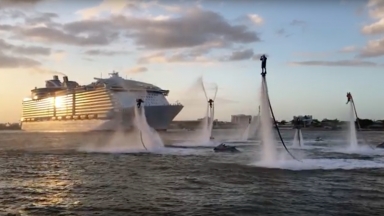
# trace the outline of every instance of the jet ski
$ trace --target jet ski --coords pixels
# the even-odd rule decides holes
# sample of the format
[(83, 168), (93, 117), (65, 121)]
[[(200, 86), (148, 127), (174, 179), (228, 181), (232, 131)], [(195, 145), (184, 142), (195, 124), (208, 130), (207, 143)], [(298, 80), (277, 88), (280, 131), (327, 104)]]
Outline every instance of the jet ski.
[(376, 146), (376, 148), (384, 148), (384, 142)]
[(320, 137), (318, 137), (314, 140), (317, 141), (322, 141), (324, 140)]
[(217, 152), (233, 152), (231, 153), (237, 152), (241, 152), (234, 146), (228, 146), (223, 143), (214, 148), (214, 151)]

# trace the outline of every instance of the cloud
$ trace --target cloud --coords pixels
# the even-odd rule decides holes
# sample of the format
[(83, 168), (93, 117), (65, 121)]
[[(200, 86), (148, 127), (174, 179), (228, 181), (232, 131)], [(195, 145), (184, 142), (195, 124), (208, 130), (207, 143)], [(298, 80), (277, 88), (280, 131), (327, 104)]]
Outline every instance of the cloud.
[(195, 62), (204, 63), (227, 62), (237, 61), (250, 60), (254, 60), (254, 58), (259, 59), (262, 54), (257, 54), (255, 55), (253, 49), (246, 49), (244, 50), (234, 51), (229, 55), (216, 57), (214, 56), (202, 56), (192, 52), (158, 52), (143, 56), (138, 59), (138, 64), (161, 63), (197, 63)]
[(252, 49), (248, 49), (244, 50), (231, 52), (233, 53), (228, 57), (225, 58), (221, 61), (238, 61), (247, 60), (251, 59), (254, 55), (254, 53)]
[[(165, 10), (178, 12), (170, 16), (153, 16), (145, 15), (135, 16), (127, 14), (113, 15), (95, 19), (80, 20), (66, 23), (57, 23), (53, 20), (58, 17), (56, 13), (40, 13), (32, 15), (20, 15), (24, 20), (24, 25), (19, 23), (14, 26), (4, 24), (0, 26), (0, 30), (11, 34), (12, 38), (30, 42), (49, 44), (61, 44), (82, 47), (100, 46), (96, 48), (84, 50), (84, 55), (93, 56), (101, 55), (108, 56), (130, 53), (123, 51), (108, 50), (101, 48), (107, 46), (128, 43), (133, 44), (136, 50), (142, 50), (146, 53), (138, 59), (138, 63), (171, 62), (214, 62), (221, 61), (224, 57), (211, 57), (211, 50), (239, 50), (242, 46), (252, 44), (261, 40), (257, 32), (250, 29), (247, 25), (231, 23), (218, 13), (197, 7), (189, 7), (182, 10), (176, 7), (160, 6)], [(240, 53), (232, 53), (233, 56), (227, 56), (228, 61), (235, 60)], [(103, 14), (105, 10), (110, 12), (111, 8), (107, 9), (103, 8), (92, 14)], [(111, 4), (110, 7), (116, 7), (116, 12), (123, 7), (121, 3), (117, 5)], [(149, 7), (149, 5), (158, 3), (148, 2), (150, 3), (140, 3), (140, 7)], [(256, 15), (252, 14), (251, 18), (260, 23)]]
[(51, 59), (57, 62), (59, 62), (63, 60), (67, 55), (68, 54), (64, 51), (57, 51), (53, 53), (50, 56)]
[(291, 21), (290, 24), (292, 26), (302, 26), (302, 27), (307, 25), (308, 24), (304, 21), (300, 20), (297, 20), (295, 19)]
[(25, 24), (28, 25), (32, 26), (36, 25), (43, 24), (46, 26), (50, 25), (54, 26), (58, 26), (59, 24), (53, 22), (53, 19), (60, 17), (55, 13), (37, 13), (31, 16), (25, 16)]
[(336, 52), (332, 51), (333, 52), (329, 51), (321, 51), (323, 52), (319, 51), (321, 52), (295, 52), (292, 54), (298, 57), (305, 57), (318, 58), (322, 58), (327, 57), (334, 54)]
[(89, 19), (94, 18), (98, 16), (103, 12), (108, 12), (114, 14), (119, 14), (127, 10), (132, 9), (138, 9), (140, 3), (137, 1), (133, 1), (113, 0), (104, 0), (97, 6), (81, 10), (76, 12), (76, 14), (80, 14), (83, 19)]
[[(261, 41), (257, 33), (248, 29), (247, 25), (237, 25), (229, 23), (225, 18), (218, 13), (197, 8), (189, 8), (177, 17), (169, 17), (160, 19), (157, 17), (147, 17), (127, 16), (119, 15), (101, 19), (91, 20), (81, 20), (60, 25), (30, 26), (0, 26), (0, 30), (12, 31), (15, 35), (21, 39), (45, 43), (58, 43), (76, 46), (93, 46), (95, 45), (104, 46), (120, 42), (125, 38), (133, 41), (137, 48), (151, 50), (193, 48), (223, 41), (229, 46), (237, 44), (247, 44)], [(34, 19), (29, 18), (29, 22), (50, 21), (56, 15), (46, 13), (41, 16)]]
[(284, 28), (282, 28), (276, 31), (276, 35), (283, 37), (288, 37), (292, 34), (288, 34)]
[(339, 51), (339, 52), (344, 53), (355, 52), (359, 49), (355, 46), (347, 46), (345, 47), (340, 50)]
[(368, 61), (352, 60), (342, 60), (340, 61), (307, 61), (293, 62), (289, 62), (290, 65), (295, 66), (330, 66), (349, 67), (374, 67), (381, 66), (383, 65), (379, 65), (373, 62)]
[(290, 23), (291, 27), (292, 26), (302, 27), (301, 28), (303, 32), (307, 27), (308, 25), (306, 21), (294, 19), (294, 21), (293, 19)]
[(362, 33), (369, 35), (373, 35), (380, 34), (384, 33), (384, 18), (383, 18), (378, 21), (369, 25), (364, 26), (362, 29)]
[[(100, 17), (100, 15), (107, 13), (115, 15), (122, 14), (128, 14), (131, 12), (141, 12), (146, 13), (145, 9), (146, 10), (152, 7), (156, 7), (156, 9), (164, 10), (168, 12), (177, 13), (183, 12), (183, 10), (177, 3), (174, 5), (166, 4), (162, 4), (157, 0), (142, 1), (136, 0), (103, 0), (100, 4), (94, 7), (87, 8), (76, 12), (78, 14), (84, 19), (88, 19), (88, 20)], [(166, 3), (172, 2), (171, 0)]]
[(264, 23), (264, 19), (260, 16), (256, 14), (251, 14), (247, 15), (248, 19), (253, 23), (257, 25), (260, 25)]
[(75, 35), (68, 33), (66, 33), (58, 29), (46, 27), (36, 27), (32, 28), (22, 28), (17, 31), (18, 35), (21, 36), (27, 40), (32, 40), (40, 42), (49, 43), (60, 43), (69, 45), (82, 46), (106, 45), (110, 44), (113, 40), (117, 38), (117, 34), (107, 34), (101, 33), (97, 34), (93, 34), (85, 36), (79, 35)]
[(148, 70), (146, 67), (138, 66), (131, 68), (126, 71), (126, 73), (140, 73), (147, 72)]
[(383, 56), (384, 54), (384, 38), (377, 40), (373, 40), (369, 41), (367, 45), (361, 49), (361, 51), (358, 55), (358, 57), (367, 58), (372, 57), (376, 57)]
[(88, 50), (84, 52), (84, 54), (92, 56), (109, 56), (122, 55), (129, 54), (129, 52), (125, 51), (118, 51), (106, 50), (94, 49), (90, 49), (92, 50)]
[(35, 5), (41, 2), (46, 1), (44, 0), (1, 0), (0, 3), (0, 8), (11, 7), (29, 6)]
[(0, 68), (27, 68), (39, 66), (41, 65), (41, 63), (32, 59), (24, 57), (18, 57), (7, 55), (1, 52), (0, 53)]
[(137, 62), (138, 64), (159, 63), (187, 63), (194, 62), (207, 63), (216, 62), (217, 60), (213, 58), (203, 57), (205, 56), (192, 55), (191, 53), (175, 52), (171, 53), (163, 52), (156, 52), (158, 53), (154, 53), (140, 57)]
[[(380, 0), (370, 0), (368, 3), (367, 7), (369, 8), (369, 12), (370, 16), (376, 20), (374, 23), (364, 26), (363, 26), (361, 30), (363, 34), (369, 35), (373, 35), (384, 34), (384, 1)], [(362, 48), (357, 56), (357, 57), (366, 58), (383, 56), (384, 54), (384, 37), (380, 38), (382, 39), (372, 40), (368, 41), (367, 45)]]
[(32, 68), (31, 67), (30, 72), (34, 73), (43, 74), (52, 74), (66, 76), (66, 74), (65, 73), (54, 70), (49, 69), (40, 67), (34, 67), (36, 68)]
[(37, 46), (27, 46), (21, 45), (23, 46), (17, 46), (7, 43), (5, 40), (1, 39), (0, 40), (0, 50), (5, 51), (9, 51), (15, 54), (26, 55), (43, 55), (45, 56), (50, 54), (51, 52), (52, 51), (48, 48)]

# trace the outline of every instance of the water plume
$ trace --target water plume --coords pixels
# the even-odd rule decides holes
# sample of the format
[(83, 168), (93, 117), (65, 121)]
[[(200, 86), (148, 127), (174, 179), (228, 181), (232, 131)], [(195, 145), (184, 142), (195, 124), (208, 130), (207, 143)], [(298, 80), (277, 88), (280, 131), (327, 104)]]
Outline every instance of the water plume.
[(296, 147), (302, 147), (304, 146), (304, 142), (301, 129), (295, 129), (295, 133), (293, 141), (293, 145), (291, 146)]
[(206, 100), (207, 104), (205, 117), (203, 118), (201, 135), (199, 138), (201, 142), (209, 142), (212, 136), (213, 124), (214, 123), (215, 107), (214, 101), (215, 101), (218, 89), (217, 85), (215, 84), (214, 83), (213, 89), (214, 93), (212, 98), (208, 96), (208, 94), (202, 78), (202, 77), (198, 80), (200, 83), (200, 85), (204, 93)]
[(261, 92), (261, 99), (260, 103), (261, 105), (260, 126), (259, 134), (261, 138), (262, 144), (262, 157), (261, 162), (264, 163), (272, 163), (276, 161), (277, 159), (277, 153), (275, 145), (276, 141), (273, 136), (272, 127), (273, 129), (271, 115), (269, 105), (268, 94), (265, 79), (262, 79)]
[(148, 125), (145, 114), (145, 110), (143, 106), (139, 107), (138, 109), (135, 105), (134, 112), (135, 112), (134, 123), (135, 128), (137, 129), (140, 137), (140, 141), (144, 148), (149, 151), (158, 150), (164, 147), (163, 141), (162, 140), (158, 133), (152, 128)]
[(358, 143), (356, 130), (355, 121), (355, 113), (354, 109), (353, 102), (350, 103), (349, 120), (349, 135), (348, 140), (350, 144), (349, 146), (349, 150), (356, 150), (358, 147)]

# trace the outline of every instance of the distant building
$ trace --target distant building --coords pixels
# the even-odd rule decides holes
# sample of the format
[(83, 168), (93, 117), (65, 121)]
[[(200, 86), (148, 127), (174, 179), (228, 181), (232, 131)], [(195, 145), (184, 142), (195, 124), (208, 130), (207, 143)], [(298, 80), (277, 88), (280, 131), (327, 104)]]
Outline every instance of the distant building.
[(295, 119), (301, 119), (299, 120), (303, 121), (304, 125), (304, 127), (309, 127), (312, 123), (313, 119), (312, 115), (301, 115), (297, 116), (293, 116), (293, 121), (297, 120)]
[(245, 124), (249, 124), (249, 122), (252, 118), (252, 116), (250, 115), (238, 114), (240, 115), (231, 115), (231, 123), (235, 124), (239, 124), (241, 125)]

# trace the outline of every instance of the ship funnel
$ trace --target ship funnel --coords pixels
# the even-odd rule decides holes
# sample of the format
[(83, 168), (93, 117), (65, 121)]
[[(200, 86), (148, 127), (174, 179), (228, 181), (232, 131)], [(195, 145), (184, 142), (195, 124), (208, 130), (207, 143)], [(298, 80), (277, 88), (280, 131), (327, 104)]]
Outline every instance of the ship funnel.
[(65, 76), (64, 75), (63, 80), (66, 84), (68, 82), (68, 78), (69, 77)]
[(53, 80), (59, 80), (57, 75), (54, 75), (53, 78)]

